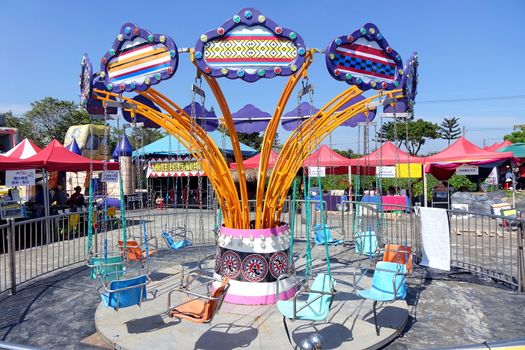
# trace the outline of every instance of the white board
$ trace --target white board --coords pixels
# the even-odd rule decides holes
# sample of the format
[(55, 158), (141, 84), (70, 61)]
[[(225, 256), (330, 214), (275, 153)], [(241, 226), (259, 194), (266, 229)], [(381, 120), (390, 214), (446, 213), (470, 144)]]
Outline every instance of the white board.
[(376, 169), (377, 176), (381, 178), (395, 178), (396, 176), (396, 167), (394, 166), (377, 166)]
[(27, 186), (35, 186), (35, 169), (26, 169), (24, 170), (6, 170), (6, 186), (10, 187)]
[(310, 177), (325, 177), (326, 175), (326, 167), (308, 167), (308, 173)]
[(459, 175), (479, 175), (479, 167), (474, 165), (470, 165), (464, 164), (456, 168), (456, 174)]
[(111, 183), (117, 183), (119, 178), (119, 171), (117, 170), (107, 170), (102, 173), (102, 182)]

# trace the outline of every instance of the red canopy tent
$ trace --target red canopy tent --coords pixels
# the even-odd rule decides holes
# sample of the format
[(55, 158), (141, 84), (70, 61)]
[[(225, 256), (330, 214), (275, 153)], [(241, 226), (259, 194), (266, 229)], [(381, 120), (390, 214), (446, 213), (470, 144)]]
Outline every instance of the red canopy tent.
[(369, 154), (362, 157), (351, 160), (350, 165), (355, 166), (363, 166), (361, 167), (369, 166), (373, 167), (380, 166), (392, 166), (401, 163), (422, 164), (425, 159), (413, 156), (412, 156), (396, 147), (391, 141), (386, 141), (381, 147), (374, 151)]
[(20, 160), (21, 159), (25, 159), (30, 157), (36, 154), (42, 150), (42, 149), (35, 144), (30, 140), (26, 138), (15, 146), (15, 147), (11, 149), (2, 155), (3, 157), (7, 157)]
[(57, 140), (53, 140), (51, 143), (38, 153), (26, 159), (19, 160), (8, 157), (0, 158), (0, 170), (38, 169), (44, 169), (47, 171), (68, 171), (72, 172), (93, 170), (98, 171), (104, 170), (105, 167), (108, 170), (119, 170), (119, 163), (107, 162), (105, 166), (103, 161), (92, 160), (88, 158), (75, 154), (64, 147)]
[(304, 161), (303, 165), (307, 167), (327, 167), (331, 168), (330, 174), (334, 174), (339, 175), (348, 173), (348, 166), (350, 165), (351, 159), (345, 157), (332, 150), (329, 146), (324, 144), (319, 147), (319, 149), (313, 153)]
[[(243, 161), (244, 168), (247, 169), (254, 169), (259, 167), (260, 155), (260, 153), (256, 155)], [(278, 157), (278, 154), (272, 150), (270, 154), (269, 163), (269, 168), (273, 168), (274, 165)], [(235, 163), (231, 163), (230, 165), (230, 169), (237, 169), (237, 164)]]
[(492, 145), (484, 147), (483, 149), (489, 151), (495, 152), (504, 147), (506, 147), (513, 144), (511, 142), (507, 140), (506, 140), (501, 143), (497, 143), (497, 142)]
[(465, 138), (461, 137), (449, 147), (442, 151), (434, 155), (423, 159), (426, 165), (425, 172), (430, 173), (439, 180), (445, 180), (451, 177), (455, 172), (456, 168), (464, 164), (481, 166), (492, 169), (494, 167), (507, 161), (518, 162), (518, 159), (514, 157), (513, 152), (494, 152), (485, 150), (473, 144)]

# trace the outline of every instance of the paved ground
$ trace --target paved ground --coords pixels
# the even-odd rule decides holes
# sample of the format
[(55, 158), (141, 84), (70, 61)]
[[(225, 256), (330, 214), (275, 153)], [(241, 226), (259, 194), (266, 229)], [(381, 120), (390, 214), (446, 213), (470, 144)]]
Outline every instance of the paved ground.
[[(522, 319), (525, 312), (525, 296), (517, 293), (491, 281), (477, 279), (468, 274), (456, 273), (443, 273), (417, 268), (413, 276), (409, 279), (410, 289), (408, 301), (410, 316), (409, 322), (403, 335), (388, 345), (386, 349), (420, 349), (525, 337), (525, 324)], [(36, 346), (45, 349), (96, 349), (96, 347), (81, 342), (95, 333), (94, 315), (99, 302), (96, 290), (98, 282), (89, 280), (87, 267), (81, 266), (47, 276), (21, 288), (15, 296), (0, 297), (0, 340)], [(160, 252), (152, 268), (156, 268), (169, 263), (185, 263), (190, 269), (196, 265), (191, 262), (213, 251), (204, 249), (192, 248), (184, 261), (166, 252)], [(96, 337), (91, 337), (91, 344), (98, 342)]]

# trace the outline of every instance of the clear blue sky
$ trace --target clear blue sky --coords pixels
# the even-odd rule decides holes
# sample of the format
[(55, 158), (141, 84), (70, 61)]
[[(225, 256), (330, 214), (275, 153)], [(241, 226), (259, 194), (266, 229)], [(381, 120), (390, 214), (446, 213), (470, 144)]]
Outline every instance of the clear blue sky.
[[(256, 7), (280, 25), (293, 29), (302, 35), (308, 47), (324, 48), (334, 37), (348, 33), (368, 22), (375, 23), (390, 43), (406, 60), (413, 51), (418, 51), (420, 63), (420, 82), (415, 116), (438, 123), (443, 117), (457, 116), (466, 128), (466, 136), (478, 145), (500, 141), (503, 135), (511, 131), (513, 125), (525, 123), (525, 1), (452, 0), (430, 1), (341, 1), (332, 3), (324, 1), (100, 1), (35, 1), (3, 0), (0, 6), (0, 25), (3, 47), (0, 53), (0, 112), (11, 110), (19, 115), (29, 108), (31, 102), (47, 96), (78, 101), (78, 85), (81, 55), (87, 51), (97, 69), (99, 60), (110, 47), (122, 24), (131, 21), (154, 32), (169, 34), (180, 47), (192, 47), (203, 32), (218, 26), (243, 7)], [(255, 85), (239, 81), (220, 80), (232, 110), (236, 110), (248, 102), (272, 113), (285, 79), (259, 80)], [(190, 102), (190, 88), (195, 72), (186, 55), (182, 55), (176, 76), (157, 87), (183, 106)], [(310, 71), (310, 81), (315, 85), (315, 105), (319, 107), (347, 86), (332, 79), (325, 68), (324, 57), (317, 55)], [(331, 145), (340, 149), (357, 149), (357, 133), (355, 129), (340, 128), (332, 135)], [(518, 96), (522, 98), (480, 101), (433, 103), (429, 101), (508, 96)], [(439, 150), (445, 145), (444, 141), (429, 141), (423, 152)], [(287, 110), (295, 107), (296, 99), (291, 98)], [(206, 107), (217, 104), (210, 97)], [(288, 135), (282, 130), (281, 140)]]

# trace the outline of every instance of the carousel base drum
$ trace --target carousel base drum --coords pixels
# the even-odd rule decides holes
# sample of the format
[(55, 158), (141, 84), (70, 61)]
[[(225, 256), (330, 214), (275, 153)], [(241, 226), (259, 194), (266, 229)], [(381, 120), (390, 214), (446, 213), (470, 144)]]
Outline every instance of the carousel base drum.
[[(215, 265), (215, 274), (217, 278), (224, 276), (230, 278), (230, 287), (224, 301), (230, 303), (248, 305), (259, 305), (276, 303), (277, 280), (281, 274), (288, 273), (289, 269), (289, 256), (290, 238), (288, 225), (284, 224), (276, 228), (268, 229), (233, 229), (221, 227), (218, 243), (218, 248)], [(293, 279), (282, 279), (279, 287), (281, 299), (287, 299), (293, 296), (297, 290)]]

